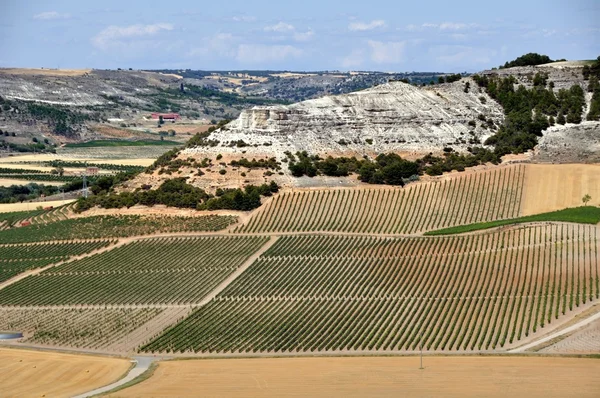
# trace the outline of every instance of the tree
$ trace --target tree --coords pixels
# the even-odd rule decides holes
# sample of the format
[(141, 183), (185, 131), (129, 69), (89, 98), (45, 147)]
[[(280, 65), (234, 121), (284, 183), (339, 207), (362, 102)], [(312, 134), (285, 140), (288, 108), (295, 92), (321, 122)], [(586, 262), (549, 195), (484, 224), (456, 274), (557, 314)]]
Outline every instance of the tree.
[(583, 196), (582, 201), (584, 205), (588, 205), (586, 204), (591, 200), (591, 196), (589, 194), (585, 194), (587, 195)]
[(446, 82), (445, 77), (443, 76), (439, 76), (438, 79), (438, 84), (442, 84)]
[(590, 75), (588, 86), (588, 92), (595, 92), (599, 87), (600, 86), (598, 78), (594, 75), (592, 75), (591, 77)]
[(503, 67), (506, 68), (521, 66), (532, 66), (554, 62), (546, 55), (541, 55), (537, 53), (529, 53), (521, 56), (510, 62), (506, 62)]
[(51, 170), (51, 174), (55, 174), (61, 176), (63, 176), (64, 172), (64, 168), (60, 166), (58, 166)]
[(560, 111), (556, 120), (556, 123), (562, 125), (563, 125), (567, 122), (566, 121), (564, 114)]

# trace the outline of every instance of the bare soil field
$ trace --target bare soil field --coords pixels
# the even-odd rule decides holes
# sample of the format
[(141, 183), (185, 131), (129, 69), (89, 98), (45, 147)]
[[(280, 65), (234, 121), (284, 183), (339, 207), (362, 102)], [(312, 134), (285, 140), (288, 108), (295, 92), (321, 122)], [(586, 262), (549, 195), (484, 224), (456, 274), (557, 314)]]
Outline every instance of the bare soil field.
[(13, 185), (26, 185), (32, 183), (36, 183), (46, 185), (60, 186), (65, 184), (64, 183), (56, 181), (44, 181), (26, 180), (6, 178), (0, 178), (0, 186), (5, 187), (7, 187)]
[(567, 396), (596, 397), (600, 387), (600, 360), (594, 359), (531, 357), (424, 357), (424, 370), (419, 370), (419, 357), (351, 357), (345, 358), (285, 358), (208, 360), (161, 362), (151, 378), (137, 385), (116, 393), (111, 397), (176, 397), (197, 396), (201, 390), (204, 396), (235, 397), (276, 397), (293, 396), (328, 397), (335, 396), (354, 397), (413, 396), (478, 397), (563, 397)]
[[(155, 160), (155, 158), (142, 157), (138, 158), (109, 158), (105, 159), (99, 158), (72, 157), (53, 154), (31, 154), (29, 155), (23, 155), (0, 158), (0, 167), (6, 167), (5, 164), (23, 162), (40, 162), (57, 160), (68, 161), (76, 161), (92, 163), (112, 164), (121, 165), (129, 165), (150, 166)], [(84, 148), (90, 151), (94, 149), (107, 151), (107, 148)], [(31, 168), (29, 164), (25, 165), (19, 165), (23, 168)], [(124, 148), (122, 147), (118, 147), (115, 149)], [(168, 151), (168, 148), (163, 151)]]
[(193, 209), (189, 209), (169, 207), (162, 205), (157, 205), (150, 207), (141, 205), (137, 205), (129, 208), (111, 209), (105, 209), (96, 207), (79, 214), (74, 214), (71, 218), (81, 218), (102, 215), (111, 215), (115, 216), (120, 215), (160, 215), (179, 216), (192, 217), (197, 216), (199, 217), (209, 215), (232, 215), (242, 217), (247, 214), (239, 211), (230, 210), (198, 211)]
[(39, 206), (47, 207), (51, 206), (56, 207), (69, 203), (73, 202), (75, 200), (64, 200), (41, 202), (31, 202), (3, 204), (0, 204), (0, 213), (21, 211), (34, 210)]
[(91, 69), (52, 69), (30, 68), (1, 68), (0, 73), (10, 74), (15, 75), (33, 75), (56, 76), (60, 77), (71, 76), (81, 76), (87, 73), (91, 72)]
[(130, 362), (125, 359), (77, 355), (15, 349), (0, 348), (0, 395), (14, 397), (41, 397), (68, 397), (94, 389), (111, 383), (117, 380), (126, 373), (130, 366)]
[(531, 164), (527, 166), (524, 186), (524, 193), (521, 211), (521, 215), (524, 216), (563, 209), (582, 205), (582, 197), (588, 193), (591, 197), (589, 205), (600, 206), (600, 164), (575, 164), (553, 165)]

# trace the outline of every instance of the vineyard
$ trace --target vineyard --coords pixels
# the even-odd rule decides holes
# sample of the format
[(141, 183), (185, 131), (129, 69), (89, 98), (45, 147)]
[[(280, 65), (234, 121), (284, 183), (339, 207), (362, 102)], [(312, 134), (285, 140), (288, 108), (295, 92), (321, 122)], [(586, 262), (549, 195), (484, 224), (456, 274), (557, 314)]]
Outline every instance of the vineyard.
[[(124, 215), (122, 216), (96, 216), (81, 218), (72, 218), (46, 224), (39, 223), (34, 225), (19, 228), (0, 230), (0, 243), (16, 243), (74, 239), (88, 239), (122, 237), (163, 233), (216, 231), (224, 229), (238, 220), (236, 216), (221, 216), (213, 215), (193, 217)], [(31, 215), (41, 215), (44, 211), (40, 211)]]
[(138, 309), (127, 308), (123, 309), (0, 309), (0, 330), (18, 330), (23, 332), (25, 336), (24, 343), (41, 344), (93, 349), (99, 349), (109, 346), (115, 341), (120, 339), (160, 314), (164, 310), (157, 308), (144, 308)]
[(261, 209), (243, 226), (236, 230), (240, 233), (324, 231), (374, 233), (385, 234), (411, 234), (458, 225), (518, 217), (519, 213), (526, 166), (519, 165), (470, 174), (446, 180), (413, 185), (406, 188), (358, 189), (337, 189), (288, 192), (279, 195)]
[(28, 270), (39, 268), (66, 260), (72, 257), (100, 249), (114, 243), (108, 240), (99, 240), (95, 241), (80, 241), (48, 243), (0, 245), (0, 282), (3, 282), (19, 274)]
[(576, 308), (600, 297), (600, 232), (598, 226), (559, 224), (548, 224), (510, 229), (488, 234), (426, 238), (406, 238), (318, 236), (282, 237), (213, 300), (142, 348), (146, 352), (206, 352), (215, 353), (264, 352), (349, 351), (372, 350), (384, 352), (423, 349), (433, 351), (493, 350), (509, 346), (560, 318)]
[(106, 252), (67, 263), (47, 270), (38, 275), (30, 276), (0, 291), (0, 301), (4, 306), (75, 305), (83, 304), (94, 305), (119, 304), (135, 305), (152, 304), (192, 304), (198, 302), (240, 266), (269, 239), (261, 237), (203, 237), (199, 238), (160, 238), (139, 240)]

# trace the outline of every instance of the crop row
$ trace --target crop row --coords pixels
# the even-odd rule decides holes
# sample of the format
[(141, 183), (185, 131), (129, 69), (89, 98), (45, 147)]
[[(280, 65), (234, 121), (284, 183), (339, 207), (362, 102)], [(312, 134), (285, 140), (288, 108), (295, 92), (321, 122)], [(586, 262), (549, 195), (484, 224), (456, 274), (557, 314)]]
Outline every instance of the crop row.
[(211, 237), (209, 238), (190, 238), (148, 239), (50, 269), (38, 275), (28, 277), (12, 285), (0, 290), (0, 303), (9, 306), (61, 305), (88, 304), (151, 304), (162, 303), (185, 304), (198, 302), (236, 269), (269, 239), (261, 237)]
[(0, 260), (0, 282), (3, 282), (17, 275), (26, 271), (34, 269), (43, 267), (66, 259), (67, 258), (54, 257), (56, 258), (32, 259), (20, 261), (4, 261)]
[(361, 232), (393, 234), (409, 234), (458, 225), (516, 217), (519, 213), (524, 176), (526, 171), (526, 166), (518, 165), (490, 171), (478, 172), (446, 180), (413, 185), (406, 188), (317, 190), (281, 193), (249, 220), (247, 224), (239, 228), (240, 232), (317, 231)]
[(71, 176), (52, 174), (41, 173), (33, 174), (13, 174), (15, 173), (5, 174), (7, 173), (1, 174), (0, 172), (0, 178), (7, 179), (15, 179), (31, 181), (54, 182), (69, 182), (77, 179), (81, 177), (75, 176)]
[[(149, 352), (177, 351), (211, 352), (360, 350), (416, 350), (422, 342), (425, 350), (493, 350), (513, 344), (583, 304), (600, 297), (600, 281), (599, 232), (597, 226), (587, 226), (558, 224), (523, 228), (489, 234), (439, 238), (399, 239), (395, 256), (390, 254), (394, 239), (379, 238), (382, 251), (372, 249), (364, 256), (344, 256), (345, 247), (316, 255), (281, 255), (287, 246), (290, 252), (308, 252), (332, 240), (329, 236), (309, 240), (305, 237), (281, 239), (211, 302), (142, 348)], [(349, 248), (364, 246), (366, 238), (352, 237)], [(289, 240), (297, 239), (297, 246)]]
[(27, 244), (17, 245), (0, 245), (0, 258), (4, 261), (13, 260), (13, 261), (29, 259), (75, 256), (105, 247), (114, 242), (107, 240), (95, 240), (93, 241), (66, 241), (46, 243)]
[(215, 231), (221, 230), (237, 221), (237, 217), (212, 215), (195, 217), (125, 215), (121, 216), (97, 216), (67, 219), (47, 224), (39, 224), (8, 230), (0, 230), (0, 243), (18, 243), (48, 241), (71, 239), (89, 239), (134, 236), (161, 233)]
[(22, 343), (28, 343), (92, 349), (100, 349), (112, 344), (161, 313), (164, 309), (154, 308), (142, 308), (138, 309), (0, 309), (0, 330), (12, 330), (24, 332), (25, 338)]

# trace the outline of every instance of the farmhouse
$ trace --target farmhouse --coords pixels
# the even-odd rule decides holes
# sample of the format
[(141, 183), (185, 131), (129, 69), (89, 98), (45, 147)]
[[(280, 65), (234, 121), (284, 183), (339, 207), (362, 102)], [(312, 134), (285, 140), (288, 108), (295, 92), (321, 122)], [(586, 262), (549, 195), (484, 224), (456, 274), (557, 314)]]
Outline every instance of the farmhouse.
[(177, 113), (152, 113), (151, 115), (152, 119), (156, 119), (157, 121), (162, 115), (163, 120), (168, 121), (172, 121), (179, 120), (181, 116)]

